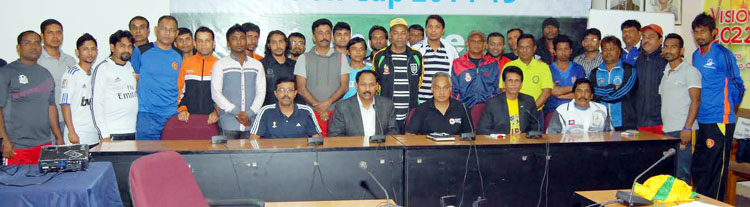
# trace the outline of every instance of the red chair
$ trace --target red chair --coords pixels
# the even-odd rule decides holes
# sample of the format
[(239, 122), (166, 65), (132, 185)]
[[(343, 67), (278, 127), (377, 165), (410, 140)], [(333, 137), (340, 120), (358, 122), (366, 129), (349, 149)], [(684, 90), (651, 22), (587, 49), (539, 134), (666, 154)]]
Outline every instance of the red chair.
[(210, 140), (212, 136), (218, 135), (218, 128), (217, 124), (208, 125), (207, 122), (209, 115), (205, 114), (190, 114), (188, 123), (177, 119), (178, 115), (172, 116), (166, 123), (162, 133), (162, 140)]
[(474, 129), (476, 133), (476, 128), (485, 108), (485, 103), (481, 103), (474, 105), (471, 109), (471, 115), (472, 121), (474, 128)]
[(179, 153), (172, 151), (164, 151), (141, 157), (133, 162), (130, 168), (129, 179), (130, 190), (134, 206), (137, 207), (197, 207), (220, 206), (264, 206), (265, 202), (253, 199), (211, 200), (205, 198), (185, 159)]

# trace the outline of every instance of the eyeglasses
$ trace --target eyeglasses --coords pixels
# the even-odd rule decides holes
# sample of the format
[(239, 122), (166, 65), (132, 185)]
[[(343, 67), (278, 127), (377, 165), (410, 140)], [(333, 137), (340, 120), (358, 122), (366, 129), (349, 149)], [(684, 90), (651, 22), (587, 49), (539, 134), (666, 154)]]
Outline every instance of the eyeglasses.
[(588, 38), (583, 40), (585, 41), (583, 42), (595, 42), (600, 40), (597, 38)]
[(291, 45), (303, 45), (306, 43), (303, 41), (291, 41)]
[(292, 88), (278, 88), (276, 91), (280, 93), (293, 92), (297, 90), (293, 88)]

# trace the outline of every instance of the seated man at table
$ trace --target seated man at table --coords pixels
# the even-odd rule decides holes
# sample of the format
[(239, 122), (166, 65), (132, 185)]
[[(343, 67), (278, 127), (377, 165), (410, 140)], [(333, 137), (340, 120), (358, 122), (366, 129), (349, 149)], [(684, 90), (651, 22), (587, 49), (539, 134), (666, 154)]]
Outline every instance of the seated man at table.
[(523, 74), (520, 68), (513, 66), (507, 66), (502, 73), (503, 84), (505, 92), (486, 101), (486, 107), (478, 123), (477, 130), (477, 134), (514, 134), (525, 133), (531, 130), (537, 130), (539, 127), (539, 122), (533, 116), (537, 116), (536, 105), (533, 97), (519, 92), (521, 88), (523, 80)]
[(356, 77), (356, 83), (357, 95), (341, 101), (336, 104), (328, 132), (328, 136), (332, 137), (341, 136), (360, 136), (369, 137), (376, 134), (384, 134), (386, 135), (399, 133), (399, 128), (396, 122), (393, 103), (390, 99), (375, 95), (379, 86), (377, 74), (371, 70), (365, 70), (359, 72)]
[(250, 139), (265, 138), (297, 138), (320, 137), (321, 129), (314, 115), (313, 109), (306, 105), (293, 103), (297, 93), (295, 79), (291, 77), (282, 77), (276, 80), (274, 94), (278, 103), (267, 105), (262, 107), (252, 125), (250, 132)]
[(452, 86), (449, 73), (439, 72), (432, 77), (432, 85), (431, 89), (433, 94), (433, 99), (429, 99), (424, 103), (420, 104), (415, 110), (410, 120), (407, 121), (407, 127), (406, 134), (419, 134), (423, 135), (433, 133), (445, 133), (453, 135), (464, 133), (469, 133), (473, 132), (473, 126), (471, 126), (471, 120), (465, 106), (457, 100), (451, 98), (451, 94)]
[(574, 99), (570, 102), (559, 105), (552, 115), (547, 130), (547, 134), (556, 134), (560, 133), (564, 134), (573, 133), (599, 132), (606, 131), (612, 131), (611, 118), (605, 105), (591, 101), (593, 94), (590, 81), (584, 78), (576, 80), (573, 87)]

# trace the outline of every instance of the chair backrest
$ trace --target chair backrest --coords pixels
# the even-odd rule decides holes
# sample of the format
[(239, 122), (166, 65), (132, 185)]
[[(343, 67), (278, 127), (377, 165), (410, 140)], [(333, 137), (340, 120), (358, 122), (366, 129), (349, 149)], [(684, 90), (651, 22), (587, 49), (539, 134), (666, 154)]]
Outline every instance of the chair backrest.
[(477, 129), (476, 128), (485, 108), (485, 103), (480, 103), (475, 105), (471, 108), (471, 112), (472, 121), (474, 128), (475, 133)]
[(414, 113), (416, 108), (411, 108), (413, 109), (410, 109), (407, 115), (405, 122), (405, 127), (408, 127), (411, 119)]
[(205, 207), (209, 206), (196, 180), (184, 158), (176, 152), (172, 151), (164, 151), (144, 156), (134, 161), (130, 167), (129, 178), (130, 189), (133, 201), (134, 207)]
[(212, 136), (218, 135), (218, 128), (217, 124), (208, 125), (207, 122), (209, 115), (205, 114), (190, 114), (188, 122), (178, 120), (177, 115), (172, 116), (166, 123), (162, 133), (162, 140), (210, 140)]

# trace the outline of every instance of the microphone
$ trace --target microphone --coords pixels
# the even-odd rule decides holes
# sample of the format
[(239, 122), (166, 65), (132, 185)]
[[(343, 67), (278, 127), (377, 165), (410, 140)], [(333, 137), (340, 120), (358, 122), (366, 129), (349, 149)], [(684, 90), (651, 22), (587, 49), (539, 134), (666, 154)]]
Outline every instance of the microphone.
[[(376, 134), (369, 137), (369, 142), (372, 143), (384, 143), (386, 138), (384, 130), (380, 121), (378, 121), (377, 116), (377, 110), (376, 113), (376, 119), (377, 125), (379, 128), (381, 132), (381, 133), (379, 136), (376, 132)], [(386, 120), (390, 118), (391, 117), (385, 117)], [(374, 105), (374, 103), (372, 107), (376, 107)], [(392, 113), (396, 113), (393, 111), (392, 109)]]
[(386, 197), (386, 203), (385, 207), (399, 207), (399, 206), (395, 204), (391, 204), (390, 201), (389, 195), (387, 191), (384, 187), (372, 173), (368, 168), (367, 166), (367, 162), (363, 161), (360, 161), (359, 166), (360, 170), (361, 169), (370, 175), (370, 176), (376, 183), (381, 189), (384, 193)]
[(536, 121), (538, 128), (537, 130), (530, 130), (527, 134), (527, 138), (534, 139), (541, 138), (542, 136), (541, 127), (541, 123), (534, 114), (529, 111), (529, 110), (524, 108), (522, 104), (520, 107), (520, 109), (521, 109), (525, 112), (535, 121)]
[(673, 147), (663, 153), (663, 156), (648, 168), (637, 176), (634, 180), (629, 193), (621, 191), (616, 192), (616, 196), (619, 201), (627, 203), (629, 207), (634, 206), (650, 205), (653, 203), (646, 199), (634, 194), (634, 188), (636, 183), (639, 178), (649, 171), (658, 164), (667, 158), (668, 158), (676, 153), (676, 151)]
[(469, 115), (468, 111), (465, 105), (466, 104), (461, 103), (462, 107), (463, 106), (466, 117), (467, 120), (463, 120), (466, 121), (468, 121), (471, 129), (471, 132), (467, 133), (461, 133), (461, 138), (459, 138), (463, 141), (473, 141), (477, 138), (474, 137), (476, 136), (473, 125), (473, 121)]

